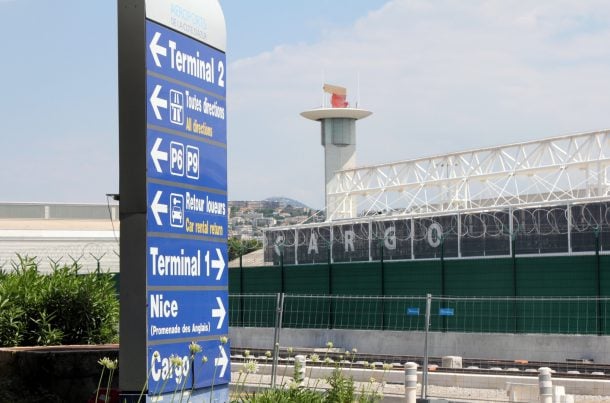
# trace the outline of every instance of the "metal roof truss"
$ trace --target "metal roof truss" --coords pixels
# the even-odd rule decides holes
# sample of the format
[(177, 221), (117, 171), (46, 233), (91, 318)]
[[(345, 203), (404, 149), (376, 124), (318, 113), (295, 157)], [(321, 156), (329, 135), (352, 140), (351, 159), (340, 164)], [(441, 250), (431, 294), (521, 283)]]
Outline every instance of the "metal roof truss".
[[(600, 131), (558, 137), (541, 140), (480, 149), (406, 161), (352, 169), (337, 172), (328, 188), (329, 205), (335, 210), (328, 212), (328, 220), (352, 219), (355, 210), (359, 216), (380, 215), (415, 216), (492, 209), (503, 207), (521, 207), (559, 202), (585, 202), (607, 197), (609, 193), (608, 170), (610, 163), (610, 131)], [(357, 209), (351, 208), (355, 202)]]

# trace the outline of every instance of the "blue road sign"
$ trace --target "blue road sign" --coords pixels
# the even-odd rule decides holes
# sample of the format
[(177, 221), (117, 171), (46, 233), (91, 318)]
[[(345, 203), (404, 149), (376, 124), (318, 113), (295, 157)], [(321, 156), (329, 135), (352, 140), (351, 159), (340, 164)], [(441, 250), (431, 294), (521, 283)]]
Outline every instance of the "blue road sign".
[[(229, 344), (220, 344), (219, 337), (228, 335), (227, 204), (227, 178), (225, 53), (149, 20), (146, 25), (147, 194), (147, 331), (149, 382), (149, 395), (174, 391), (177, 385), (198, 388), (229, 383)], [(203, 353), (193, 357), (187, 348), (192, 340), (203, 346)], [(170, 357), (182, 360), (180, 365), (172, 365)], [(209, 362), (201, 361), (204, 354)]]
[(439, 308), (439, 316), (454, 316), (454, 308)]
[(202, 190), (198, 187), (184, 187), (164, 182), (160, 184), (149, 182), (148, 186), (149, 210), (147, 227), (149, 232), (156, 232), (180, 234), (192, 236), (202, 236), (219, 239), (227, 239), (227, 223), (228, 204), (226, 193), (218, 194), (216, 190)]
[[(189, 342), (177, 345), (167, 344), (149, 344), (148, 351), (148, 359), (150, 376), (148, 385), (149, 393), (156, 395), (162, 391), (172, 392), (176, 389), (180, 390), (184, 383), (186, 390), (195, 389), (209, 386), (227, 384), (230, 380), (230, 343), (221, 344), (219, 340), (213, 340), (200, 340), (196, 343), (201, 347), (202, 351), (193, 355), (189, 349)], [(180, 365), (172, 364), (172, 360), (180, 360)]]
[(222, 144), (226, 144), (226, 110), (224, 97), (208, 92), (203, 92), (192, 87), (187, 87), (182, 83), (170, 80), (170, 76), (153, 76), (149, 74), (147, 78), (147, 104), (148, 126), (157, 127), (170, 131), (178, 130), (193, 135)]
[(147, 170), (149, 177), (162, 180), (170, 177), (172, 181), (187, 185), (196, 185), (214, 189), (227, 189), (227, 160), (226, 147), (221, 147), (205, 139), (201, 139), (191, 135), (178, 136), (177, 133), (167, 134), (149, 128), (146, 148), (150, 151), (148, 155)]
[(420, 313), (420, 308), (418, 307), (408, 307), (407, 310), (407, 316), (418, 316)]
[(147, 45), (146, 61), (148, 74), (165, 75), (170, 75), (172, 79), (180, 81), (189, 86), (196, 87), (202, 91), (206, 91), (225, 98), (226, 90), (225, 54), (220, 51), (170, 29), (151, 21), (147, 21), (146, 37), (148, 46)]
[(147, 252), (147, 270), (148, 286), (157, 288), (165, 286), (181, 286), (226, 288), (228, 284), (227, 265), (227, 244), (223, 242), (202, 241), (197, 239), (177, 239), (149, 236)]
[(202, 290), (180, 291), (149, 291), (147, 298), (150, 307), (149, 312), (149, 341), (155, 341), (160, 340), (183, 339), (187, 344), (191, 341), (201, 337), (226, 335), (228, 331), (227, 311), (228, 307), (228, 297), (224, 291)]

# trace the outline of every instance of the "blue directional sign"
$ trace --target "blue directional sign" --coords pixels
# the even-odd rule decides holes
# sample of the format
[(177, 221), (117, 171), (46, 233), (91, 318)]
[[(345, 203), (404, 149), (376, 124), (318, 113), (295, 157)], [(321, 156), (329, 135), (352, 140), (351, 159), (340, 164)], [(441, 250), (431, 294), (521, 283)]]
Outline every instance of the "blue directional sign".
[(175, 239), (149, 236), (147, 252), (147, 277), (149, 287), (180, 286), (227, 288), (228, 284), (227, 267), (227, 244), (223, 242), (202, 241), (195, 239), (182, 239), (177, 243)]
[(118, 382), (124, 398), (140, 396), (143, 384), (148, 389), (146, 401), (174, 400), (169, 395), (178, 390), (187, 392), (189, 402), (229, 401), (230, 357), (228, 338), (227, 173), (226, 24), (219, 0), (131, 0), (118, 9), (119, 130), (121, 237), (121, 346), (119, 354), (123, 367)]
[(220, 194), (215, 190), (210, 191), (198, 190), (201, 188), (189, 187), (185, 188), (179, 187), (175, 184), (161, 184), (149, 182), (148, 187), (148, 194), (150, 199), (149, 210), (148, 231), (203, 236), (220, 239), (226, 239), (227, 233), (227, 221), (228, 206), (226, 192)]
[[(172, 392), (178, 385), (196, 389), (229, 383), (230, 378), (229, 359), (229, 345), (221, 343), (220, 338), (228, 336), (227, 204), (226, 90), (225, 53), (152, 21), (146, 23), (146, 59), (147, 175), (147, 306), (148, 380), (149, 394)], [(191, 342), (197, 342), (204, 352), (194, 357), (188, 347)], [(171, 363), (179, 358), (182, 364)]]
[(151, 21), (147, 21), (146, 33), (147, 45), (146, 62), (148, 74), (171, 75), (171, 79), (181, 81), (186, 86), (197, 87), (198, 90), (205, 91), (225, 98), (226, 92), (225, 53), (194, 40), (190, 37), (179, 33)]
[(198, 135), (201, 139), (206, 139), (226, 144), (226, 130), (224, 130), (226, 119), (226, 113), (224, 97), (214, 96), (210, 93), (198, 91), (192, 87), (188, 87), (169, 80), (163, 76), (154, 76), (149, 74), (147, 78), (147, 106), (148, 124), (168, 130), (181, 130), (188, 134)]
[[(174, 345), (170, 344), (149, 345), (148, 349), (149, 377), (149, 394), (163, 389), (168, 391), (181, 390), (182, 385), (185, 385), (184, 390), (196, 389), (213, 385), (222, 385), (230, 382), (230, 348), (229, 343), (223, 344), (216, 339), (211, 340), (205, 340), (198, 343), (203, 350), (199, 353), (192, 354), (187, 343)], [(180, 365), (173, 364), (172, 360), (180, 359)]]
[(148, 177), (158, 179), (167, 179), (169, 175), (172, 181), (184, 184), (197, 185), (212, 189), (226, 189), (227, 185), (226, 149), (210, 141), (201, 140), (189, 135), (183, 137), (172, 134), (168, 134), (148, 129), (147, 147), (150, 151), (147, 160), (147, 167)]
[(228, 330), (227, 312), (228, 302), (226, 291), (193, 291), (186, 293), (182, 291), (159, 291), (148, 291), (149, 313), (149, 340), (154, 341), (160, 340), (183, 339), (188, 343), (196, 338), (211, 336), (227, 335)]

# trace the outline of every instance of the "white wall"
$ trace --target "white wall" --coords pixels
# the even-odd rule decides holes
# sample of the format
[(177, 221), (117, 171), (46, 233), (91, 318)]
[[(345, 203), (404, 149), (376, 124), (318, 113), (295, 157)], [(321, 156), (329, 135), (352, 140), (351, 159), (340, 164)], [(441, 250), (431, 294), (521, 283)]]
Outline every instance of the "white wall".
[(12, 270), (12, 262), (18, 262), (17, 252), (23, 256), (36, 257), (39, 262), (39, 271), (44, 272), (51, 272), (50, 259), (63, 263), (71, 264), (75, 258), (81, 264), (83, 272), (96, 271), (97, 263), (95, 258), (101, 258), (100, 263), (102, 271), (119, 272), (119, 245), (112, 235), (108, 237), (66, 238), (50, 238), (46, 237), (19, 239), (4, 237), (0, 236), (0, 266), (5, 270)]

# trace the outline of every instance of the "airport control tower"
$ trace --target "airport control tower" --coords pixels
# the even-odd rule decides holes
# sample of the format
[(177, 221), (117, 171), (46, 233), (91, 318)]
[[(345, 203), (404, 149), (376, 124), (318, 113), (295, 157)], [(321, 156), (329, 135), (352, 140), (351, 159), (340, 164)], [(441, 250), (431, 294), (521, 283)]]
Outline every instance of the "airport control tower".
[(325, 84), (323, 88), (326, 95), (322, 107), (302, 112), (300, 115), (308, 119), (321, 122), (321, 143), (325, 150), (325, 202), (327, 220), (342, 218), (356, 218), (357, 206), (352, 199), (337, 201), (330, 197), (331, 190), (330, 185), (335, 172), (356, 167), (356, 121), (369, 116), (373, 113), (366, 110), (350, 107), (346, 99), (347, 94), (346, 88)]

